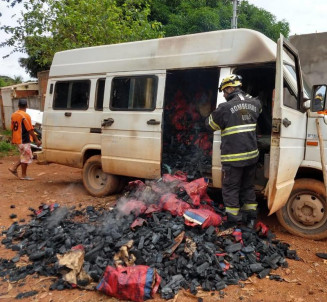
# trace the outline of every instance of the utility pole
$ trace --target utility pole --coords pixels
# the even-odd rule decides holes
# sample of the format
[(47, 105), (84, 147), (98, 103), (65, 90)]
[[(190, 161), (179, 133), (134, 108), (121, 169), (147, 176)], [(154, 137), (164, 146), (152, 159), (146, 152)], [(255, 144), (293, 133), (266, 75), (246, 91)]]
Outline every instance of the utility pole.
[(231, 27), (232, 29), (236, 29), (237, 27), (237, 7), (239, 3), (239, 0), (232, 0), (233, 2), (233, 16), (231, 22)]

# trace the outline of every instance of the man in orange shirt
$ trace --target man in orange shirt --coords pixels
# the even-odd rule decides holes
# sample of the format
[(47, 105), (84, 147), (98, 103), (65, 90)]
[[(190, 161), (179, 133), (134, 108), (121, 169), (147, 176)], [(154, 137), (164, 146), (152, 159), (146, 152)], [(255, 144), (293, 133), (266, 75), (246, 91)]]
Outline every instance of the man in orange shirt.
[(32, 178), (27, 176), (27, 168), (28, 164), (32, 163), (33, 157), (32, 151), (30, 146), (31, 140), (30, 136), (32, 137), (34, 142), (40, 147), (41, 143), (36, 136), (32, 125), (31, 118), (26, 112), (27, 104), (27, 100), (21, 98), (18, 103), (18, 110), (12, 114), (11, 119), (12, 143), (17, 145), (20, 153), (20, 159), (8, 170), (18, 178), (18, 174), (17, 170), (20, 165), (22, 167), (22, 171), (21, 180), (33, 180)]

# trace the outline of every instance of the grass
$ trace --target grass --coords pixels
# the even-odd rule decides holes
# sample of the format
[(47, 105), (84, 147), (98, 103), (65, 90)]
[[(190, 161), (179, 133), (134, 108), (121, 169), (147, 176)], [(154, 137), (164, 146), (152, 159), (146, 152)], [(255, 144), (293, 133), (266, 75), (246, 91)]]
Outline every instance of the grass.
[(17, 155), (18, 153), (18, 151), (15, 146), (10, 143), (9, 143), (5, 141), (0, 141), (0, 158), (2, 158), (9, 155)]
[(11, 130), (4, 130), (0, 128), (0, 135), (5, 135), (3, 136), (11, 137)]
[(9, 130), (4, 130), (0, 129), (0, 136), (5, 138), (1, 140), (0, 141), (0, 158), (2, 158), (9, 155), (14, 155), (18, 154), (18, 151), (15, 146), (10, 143), (11, 135), (11, 131)]

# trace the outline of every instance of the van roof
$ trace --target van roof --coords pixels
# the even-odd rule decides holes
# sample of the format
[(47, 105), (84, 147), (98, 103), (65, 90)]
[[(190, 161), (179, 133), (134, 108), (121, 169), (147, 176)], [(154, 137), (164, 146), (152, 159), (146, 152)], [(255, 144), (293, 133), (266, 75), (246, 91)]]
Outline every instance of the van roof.
[(229, 29), (188, 35), (131, 42), (76, 49), (59, 52), (55, 54), (50, 71), (50, 77), (67, 76), (89, 74), (103, 74), (111, 72), (142, 71), (190, 68), (216, 66), (227, 66), (275, 61), (276, 57), (276, 43), (264, 35), (256, 31), (247, 29)]

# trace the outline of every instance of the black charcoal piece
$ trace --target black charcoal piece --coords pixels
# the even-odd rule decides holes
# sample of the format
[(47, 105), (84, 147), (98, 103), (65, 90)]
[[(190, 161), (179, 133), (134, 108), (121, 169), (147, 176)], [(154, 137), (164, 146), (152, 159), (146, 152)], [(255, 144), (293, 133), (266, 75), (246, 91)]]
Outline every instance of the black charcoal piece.
[(35, 252), (31, 254), (30, 253), (29, 260), (34, 261), (41, 259), (46, 255), (46, 252), (44, 251), (37, 251)]
[(271, 269), (269, 268), (267, 268), (258, 273), (258, 278), (262, 279), (266, 277), (271, 271)]
[(287, 250), (286, 255), (286, 257), (290, 259), (299, 260), (299, 256), (298, 258), (297, 254), (295, 250)]
[(14, 257), (10, 260), (14, 263), (15, 263), (19, 261), (20, 260), (20, 256), (18, 255)]
[(232, 244), (225, 247), (225, 251), (228, 253), (233, 253), (237, 251), (240, 251), (242, 248), (242, 244), (240, 243), (234, 243), (236, 244)]
[(154, 233), (152, 237), (152, 242), (153, 244), (157, 244), (157, 243), (160, 239), (160, 234)]
[(209, 280), (205, 280), (202, 284), (202, 290), (207, 291), (213, 290), (212, 289), (212, 284)]
[(251, 246), (246, 246), (241, 249), (242, 252), (248, 254), (246, 253), (251, 253), (255, 251), (253, 247)]
[(210, 236), (215, 232), (215, 227), (211, 226), (206, 230), (206, 234)]
[(280, 281), (281, 282), (285, 280), (279, 275), (275, 275), (273, 274), (269, 276), (269, 279), (272, 280)]
[(145, 238), (143, 235), (140, 239), (138, 246), (138, 249), (143, 249)]
[(21, 299), (31, 297), (37, 294), (39, 292), (35, 290), (31, 291), (25, 292), (24, 293), (20, 293), (14, 298), (17, 299)]
[(261, 263), (256, 263), (254, 264), (250, 264), (250, 270), (254, 273), (261, 272), (264, 268)]
[(202, 264), (196, 268), (196, 270), (198, 274), (202, 274), (205, 270), (209, 268), (210, 264), (207, 262), (206, 262)]

